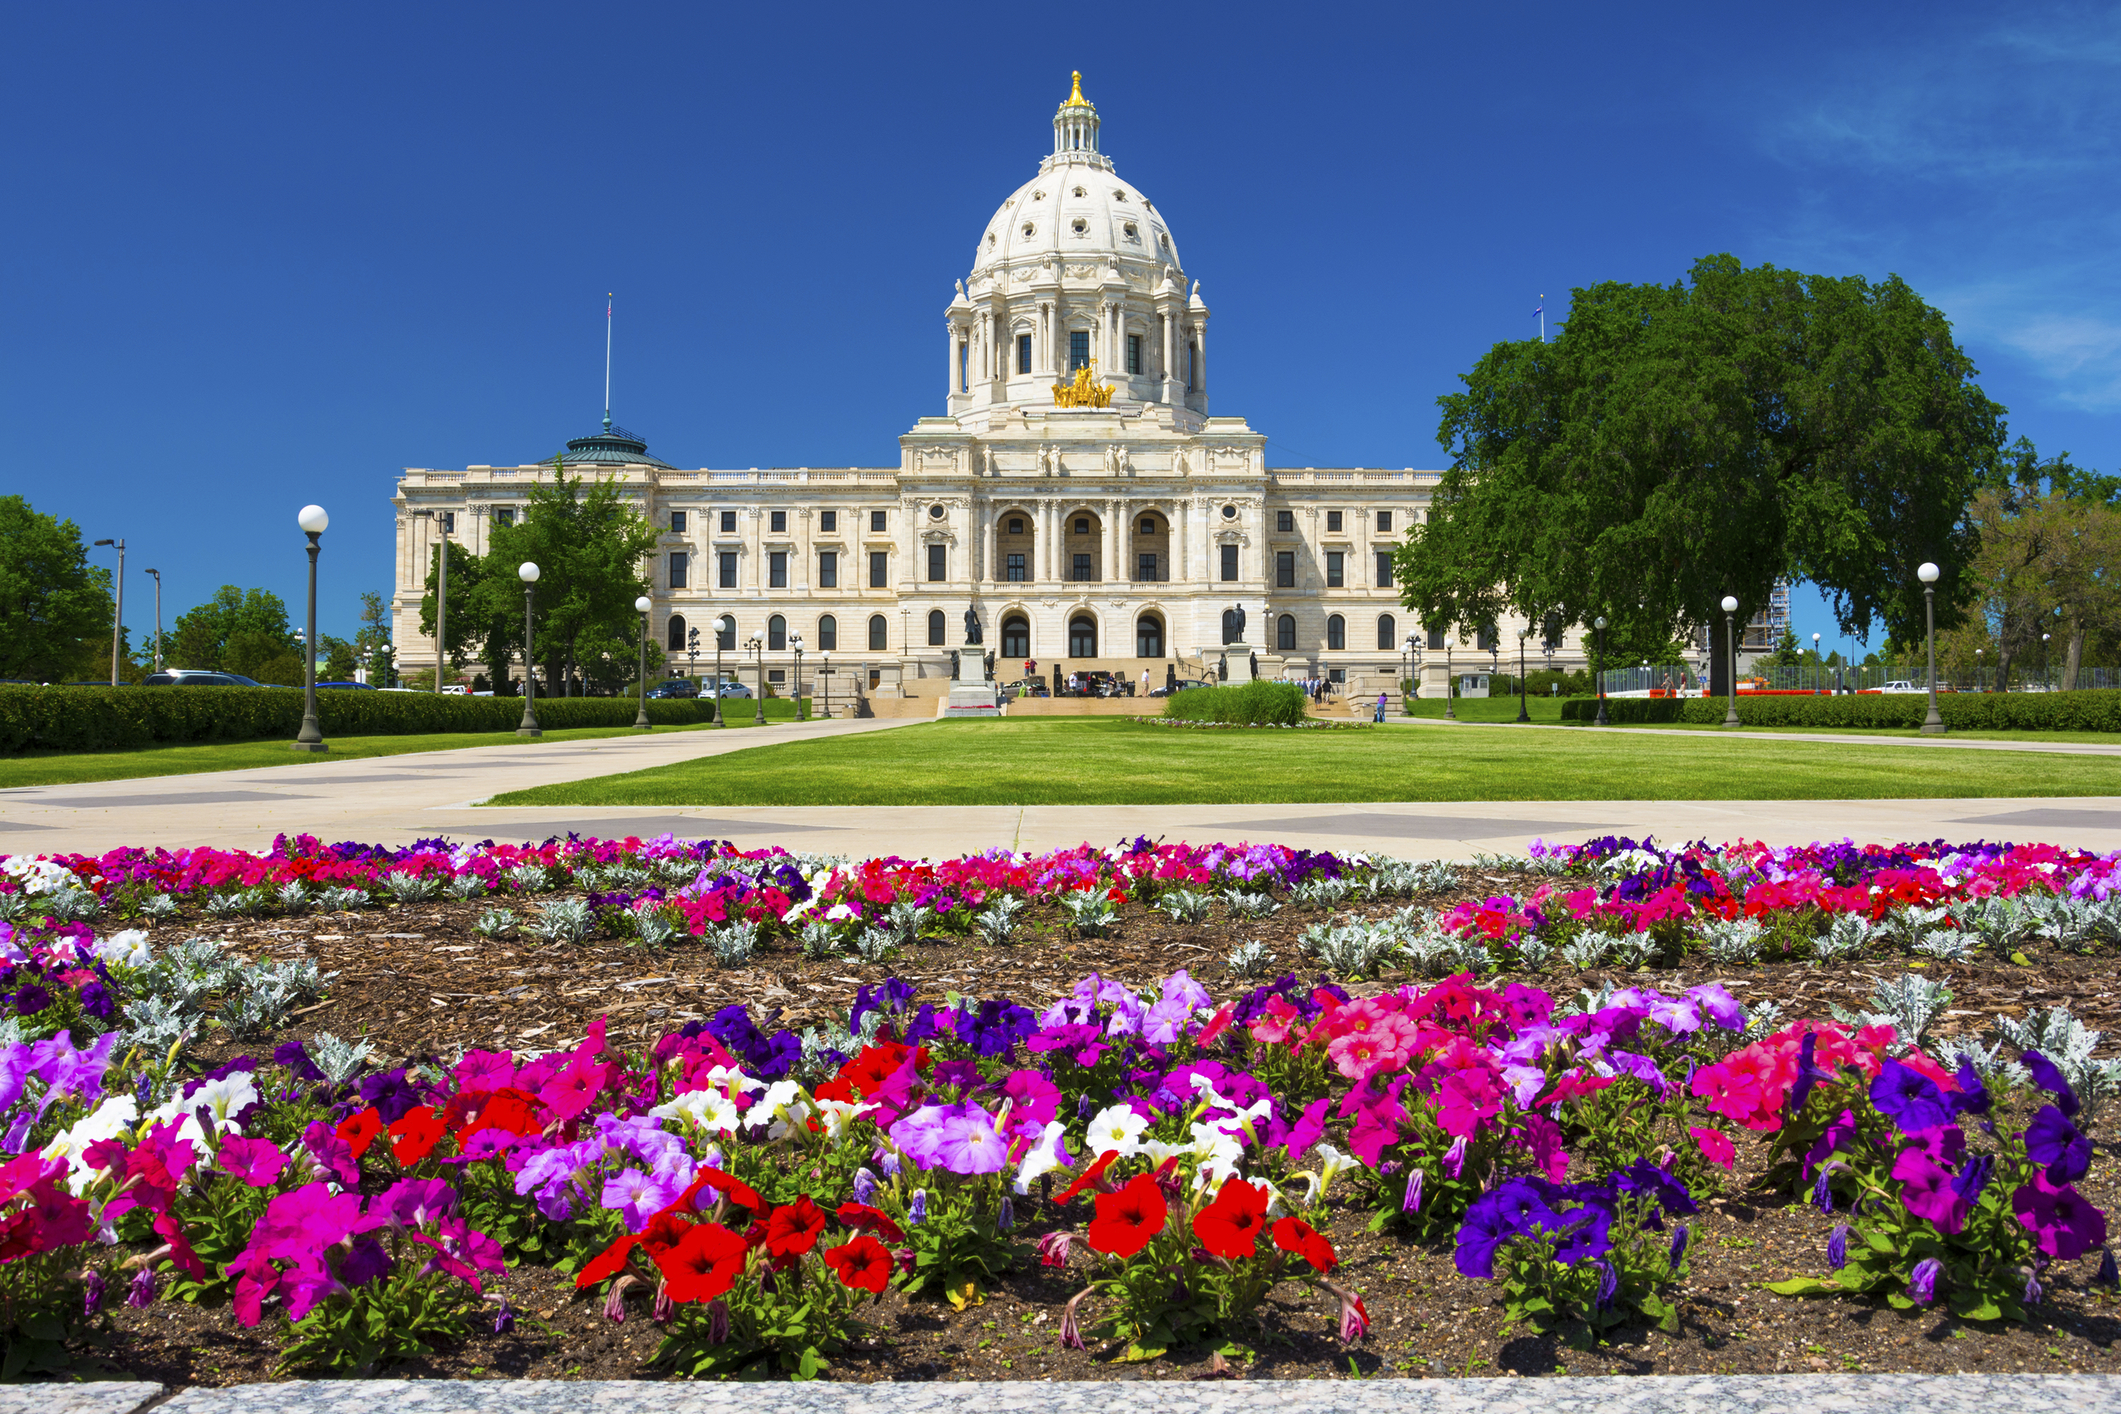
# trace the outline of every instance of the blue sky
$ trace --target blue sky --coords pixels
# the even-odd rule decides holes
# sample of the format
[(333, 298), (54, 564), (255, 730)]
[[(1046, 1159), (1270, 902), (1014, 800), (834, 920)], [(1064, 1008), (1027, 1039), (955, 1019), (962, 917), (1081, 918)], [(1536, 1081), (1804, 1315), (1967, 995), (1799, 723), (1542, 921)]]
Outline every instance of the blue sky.
[[(229, 581), (301, 597), (301, 504), (330, 508), (320, 614), (326, 631), (351, 632), (360, 591), (391, 584), (390, 493), (400, 468), (534, 460), (601, 416), (603, 295), (618, 292), (615, 416), (678, 466), (888, 465), (913, 418), (940, 411), (941, 314), (993, 207), (1036, 168), (1071, 69), (1081, 68), (1119, 171), (1160, 205), (1213, 313), (1213, 405), (1268, 433), (1271, 465), (1439, 466), (1434, 399), (1495, 340), (1533, 334), (1535, 303), (1565, 316), (1568, 289), (1603, 279), (1670, 280), (1711, 251), (1826, 273), (1900, 274), (1951, 318), (2016, 432), (2104, 471), (2121, 463), (2121, 15), (2113, 5), (1181, 6), (996, 11), (986, 6), (471, 5), (14, 7), (4, 29), (15, 65), (0, 170), (14, 199), (0, 233), (0, 391), (12, 443), (0, 487), (131, 546), (127, 622), (150, 625), (149, 563), (166, 572), (168, 618)], [(1836, 633), (1814, 594), (1799, 593), (1798, 628)]]

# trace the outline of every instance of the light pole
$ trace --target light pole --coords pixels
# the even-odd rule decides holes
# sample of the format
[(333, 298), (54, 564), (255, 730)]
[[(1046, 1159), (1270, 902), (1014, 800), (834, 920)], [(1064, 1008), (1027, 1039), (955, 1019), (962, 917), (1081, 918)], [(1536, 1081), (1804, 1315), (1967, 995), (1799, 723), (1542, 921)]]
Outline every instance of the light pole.
[(438, 552), (436, 626), (436, 643), (437, 661), (435, 691), (439, 695), (443, 690), (446, 667), (446, 607), (448, 524), (445, 514), (429, 510), (414, 511), (415, 518), (432, 519), (439, 533)]
[(115, 596), (110, 678), (110, 684), (113, 688), (119, 684), (119, 663), (122, 628), (123, 592), (125, 543), (122, 538), (97, 540), (93, 543), (98, 547), (111, 546), (117, 550), (118, 562)]
[(1977, 663), (1977, 692), (1986, 692), (1985, 679), (1983, 669), (1983, 650), (1978, 647), (1975, 651)]
[(1734, 614), (1738, 607), (1738, 600), (1733, 596), (1726, 595), (1721, 601), (1721, 607), (1726, 616), (1727, 660), (1729, 678), (1726, 716), (1722, 725), (1726, 727), (1735, 727), (1741, 725), (1736, 709), (1736, 642), (1734, 630)]
[(1820, 656), (1819, 649), (1821, 635), (1815, 631), (1812, 635), (1815, 665), (1820, 671), (1820, 677), (1815, 679), (1815, 684), (1823, 679), (1823, 660)]
[(645, 705), (646, 698), (647, 644), (649, 629), (649, 616), (653, 603), (646, 595), (636, 598), (635, 607), (641, 618), (641, 627), (639, 657), (639, 693), (637, 717), (635, 727), (642, 730), (652, 729)]
[(1918, 578), (1924, 586), (1928, 669), (1928, 701), (1926, 717), (1921, 728), (1922, 734), (1944, 734), (1947, 730), (1938, 709), (1936, 691), (1936, 662), (1934, 636), (1934, 585), (1940, 576), (1940, 570), (1936, 564), (1924, 561), (1917, 569)]
[(1454, 646), (1453, 634), (1447, 632), (1444, 637), (1444, 645), (1446, 653), (1446, 719), (1455, 721), (1455, 685), (1452, 666), (1452, 650)]
[(1607, 625), (1607, 619), (1602, 615), (1593, 619), (1595, 660), (1593, 665), (1597, 700), (1595, 725), (1603, 727), (1609, 725), (1606, 708), (1605, 689), (1603, 678), (1603, 632)]
[[(723, 692), (722, 673), (722, 658), (725, 617), (716, 621), (714, 706), (712, 720), (713, 724), (718, 727), (726, 726), (721, 705)], [(687, 631), (691, 655), (696, 659), (698, 651), (698, 629), (694, 628)], [(733, 624), (728, 631), (733, 642)]]
[(304, 507), (298, 514), (298, 524), (308, 540), (308, 583), (305, 643), (305, 715), (292, 750), (319, 753), (328, 750), (321, 733), (316, 708), (316, 580), (321, 533), (328, 527), (328, 515), (322, 507), (313, 504)]
[(763, 706), (765, 698), (765, 684), (763, 662), (764, 640), (760, 635), (754, 635), (747, 641), (747, 647), (751, 648), (755, 656), (757, 695), (754, 720), (755, 725), (763, 726), (766, 722)]
[(821, 654), (820, 676), (824, 691), (822, 718), (827, 720), (831, 717), (829, 696), (830, 688), (830, 660), (829, 653)]
[(2041, 638), (2043, 649), (2043, 691), (2053, 692), (2053, 684), (2050, 666), (2049, 647), (2051, 634), (2043, 632)]
[(1526, 694), (1525, 651), (1525, 642), (1528, 632), (1528, 627), (1519, 633), (1520, 667), (1518, 681), (1520, 704), (1516, 722), (1529, 724), (1530, 720)]
[(156, 623), (154, 645), (154, 669), (159, 672), (163, 665), (162, 604), (161, 600), (162, 582), (159, 569), (149, 568), (145, 572), (155, 580)]
[(1407, 667), (1406, 687), (1403, 697), (1403, 706), (1418, 690), (1414, 679), (1417, 671), (1415, 658), (1418, 639), (1416, 634), (1411, 633), (1406, 636), (1405, 643)]
[(805, 704), (801, 666), (804, 641), (800, 633), (790, 634), (789, 643), (793, 653), (793, 679), (792, 686), (795, 703), (795, 715), (798, 722), (806, 721)]
[(524, 691), (525, 706), (523, 716), (517, 730), (519, 736), (536, 738), (542, 736), (542, 731), (534, 710), (535, 682), (533, 631), (535, 585), (540, 575), (540, 569), (535, 563), (526, 561), (519, 566), (519, 577), (525, 586), (525, 635), (524, 654), (525, 668)]

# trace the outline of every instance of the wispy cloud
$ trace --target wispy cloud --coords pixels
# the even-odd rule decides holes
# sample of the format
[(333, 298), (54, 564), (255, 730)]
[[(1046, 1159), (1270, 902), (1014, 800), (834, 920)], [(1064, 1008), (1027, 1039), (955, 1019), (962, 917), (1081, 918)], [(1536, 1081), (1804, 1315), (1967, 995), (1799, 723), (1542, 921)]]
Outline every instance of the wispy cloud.
[(1962, 336), (2023, 364), (2049, 383), (2057, 402), (2089, 411), (2121, 410), (2121, 139), (2121, 8), (2047, 7), (2021, 12), (1977, 30), (1935, 25), (1921, 39), (1887, 51), (1852, 54), (1822, 87), (1783, 95), (1760, 131), (1761, 144), (1809, 189), (1798, 209), (1783, 212), (1778, 245), (1846, 267), (1901, 270), (1952, 317)]

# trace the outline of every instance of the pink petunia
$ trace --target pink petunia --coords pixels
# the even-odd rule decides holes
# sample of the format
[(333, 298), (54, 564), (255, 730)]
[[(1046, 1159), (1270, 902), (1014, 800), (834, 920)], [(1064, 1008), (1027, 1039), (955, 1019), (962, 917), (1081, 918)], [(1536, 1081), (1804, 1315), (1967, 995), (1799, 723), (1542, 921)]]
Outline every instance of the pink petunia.
[(1713, 1128), (1689, 1127), (1688, 1132), (1705, 1158), (1728, 1171), (1733, 1167), (1736, 1150), (1732, 1140), (1720, 1131)]

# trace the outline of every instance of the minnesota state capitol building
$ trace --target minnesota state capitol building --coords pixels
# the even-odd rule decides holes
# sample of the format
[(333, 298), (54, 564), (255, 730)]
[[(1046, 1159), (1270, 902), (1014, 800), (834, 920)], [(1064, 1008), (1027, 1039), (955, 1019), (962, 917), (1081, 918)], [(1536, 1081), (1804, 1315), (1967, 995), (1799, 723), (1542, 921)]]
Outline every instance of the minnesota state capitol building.
[[(1375, 692), (1417, 663), (1427, 692), (1442, 691), (1444, 632), (1419, 625), (1398, 602), (1389, 560), (1442, 473), (1409, 469), (1269, 469), (1265, 438), (1241, 417), (1210, 415), (1210, 311), (1187, 273), (1167, 214), (1117, 174), (1079, 77), (1054, 116), (1052, 151), (987, 221), (947, 310), (943, 409), (903, 434), (895, 467), (679, 470), (649, 455), (645, 442), (615, 426), (570, 442), (560, 461), (575, 472), (615, 478), (661, 532), (652, 572), (653, 634), (679, 670), (695, 642), (706, 655), (763, 639), (767, 679), (787, 688), (800, 635), (805, 690), (829, 654), (834, 696), (853, 689), (883, 699), (944, 696), (970, 612), (1004, 682), (1035, 658), (1041, 671), (1103, 669), (1162, 685), (1171, 674), (1320, 678)], [(554, 474), (549, 464), (406, 471), (398, 487), (395, 630), (401, 664), (434, 661), (418, 626), (437, 526), (481, 554), (489, 527), (518, 515), (527, 484)], [(1516, 661), (1518, 624), (1451, 647), (1459, 673)], [(1533, 637), (1531, 665), (1581, 666), (1576, 639), (1548, 645)]]

